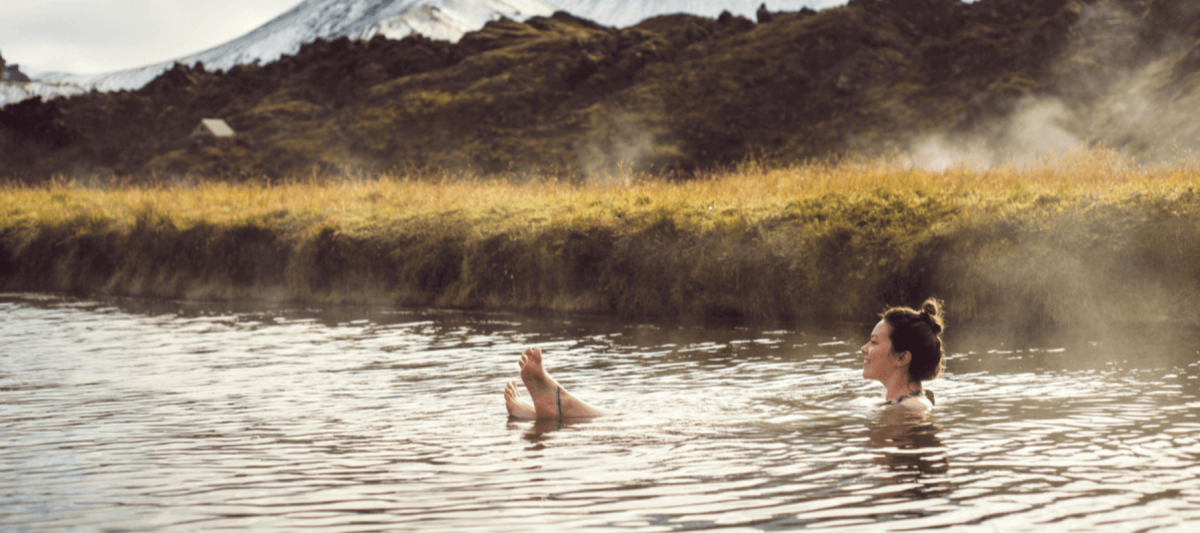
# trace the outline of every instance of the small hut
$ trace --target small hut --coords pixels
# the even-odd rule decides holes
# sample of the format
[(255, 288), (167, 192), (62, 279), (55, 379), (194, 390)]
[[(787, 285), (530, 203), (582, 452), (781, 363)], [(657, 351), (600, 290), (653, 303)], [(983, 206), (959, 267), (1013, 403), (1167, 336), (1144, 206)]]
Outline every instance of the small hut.
[(207, 119), (202, 119), (200, 123), (190, 135), (194, 138), (214, 138), (218, 139), (227, 138), (232, 138), (235, 134), (234, 130), (222, 119), (205, 118)]

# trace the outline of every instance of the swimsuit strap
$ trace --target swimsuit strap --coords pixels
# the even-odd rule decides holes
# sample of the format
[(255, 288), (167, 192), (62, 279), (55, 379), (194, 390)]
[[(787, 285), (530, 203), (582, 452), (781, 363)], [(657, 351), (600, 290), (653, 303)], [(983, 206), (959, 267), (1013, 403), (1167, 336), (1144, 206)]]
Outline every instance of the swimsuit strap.
[(899, 403), (904, 400), (911, 397), (915, 397), (921, 395), (926, 392), (922, 390), (917, 390), (904, 395), (900, 396), (888, 401), (884, 402), (881, 406), (887, 406)]
[(556, 390), (556, 400), (558, 416), (559, 420), (561, 421), (563, 417), (561, 402), (561, 395), (562, 389), (560, 385)]

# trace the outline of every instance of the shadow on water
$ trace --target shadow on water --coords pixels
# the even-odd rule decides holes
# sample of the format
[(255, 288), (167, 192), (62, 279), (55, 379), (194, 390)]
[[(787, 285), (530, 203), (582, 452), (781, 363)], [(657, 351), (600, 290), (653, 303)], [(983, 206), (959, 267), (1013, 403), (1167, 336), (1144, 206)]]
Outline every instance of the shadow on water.
[(891, 409), (882, 414), (881, 418), (867, 425), (870, 444), (876, 464), (886, 467), (897, 475), (891, 480), (895, 483), (912, 483), (914, 487), (910, 492), (915, 496), (930, 497), (944, 495), (952, 490), (947, 475), (951, 468), (946, 452), (946, 445), (941, 436), (946, 428), (931, 419), (931, 415), (916, 414), (895, 409)]
[(551, 441), (553, 433), (574, 428), (579, 429), (584, 428), (593, 422), (593, 419), (582, 418), (574, 419), (549, 419), (523, 420), (510, 417), (507, 422), (506, 428), (511, 431), (522, 431), (522, 439), (536, 445), (531, 450), (541, 450)]

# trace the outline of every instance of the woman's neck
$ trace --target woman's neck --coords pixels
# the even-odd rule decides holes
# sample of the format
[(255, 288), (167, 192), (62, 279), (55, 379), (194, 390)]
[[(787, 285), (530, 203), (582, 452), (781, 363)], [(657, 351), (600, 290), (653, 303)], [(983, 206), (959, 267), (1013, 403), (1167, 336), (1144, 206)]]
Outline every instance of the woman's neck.
[(905, 376), (899, 376), (895, 379), (884, 383), (887, 390), (885, 400), (891, 400), (909, 394), (913, 392), (922, 390), (922, 384), (918, 381), (911, 381)]

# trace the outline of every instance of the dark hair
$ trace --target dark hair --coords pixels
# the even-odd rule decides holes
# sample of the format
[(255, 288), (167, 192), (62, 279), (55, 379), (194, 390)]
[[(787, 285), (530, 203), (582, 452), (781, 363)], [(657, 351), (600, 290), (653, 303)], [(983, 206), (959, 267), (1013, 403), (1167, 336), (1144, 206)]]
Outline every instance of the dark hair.
[(941, 305), (936, 299), (930, 298), (924, 302), (920, 312), (907, 307), (890, 307), (880, 315), (889, 325), (889, 337), (893, 353), (909, 352), (912, 356), (907, 370), (912, 381), (922, 381), (938, 377), (942, 373), (944, 356), (943, 345), (940, 335), (944, 330)]

